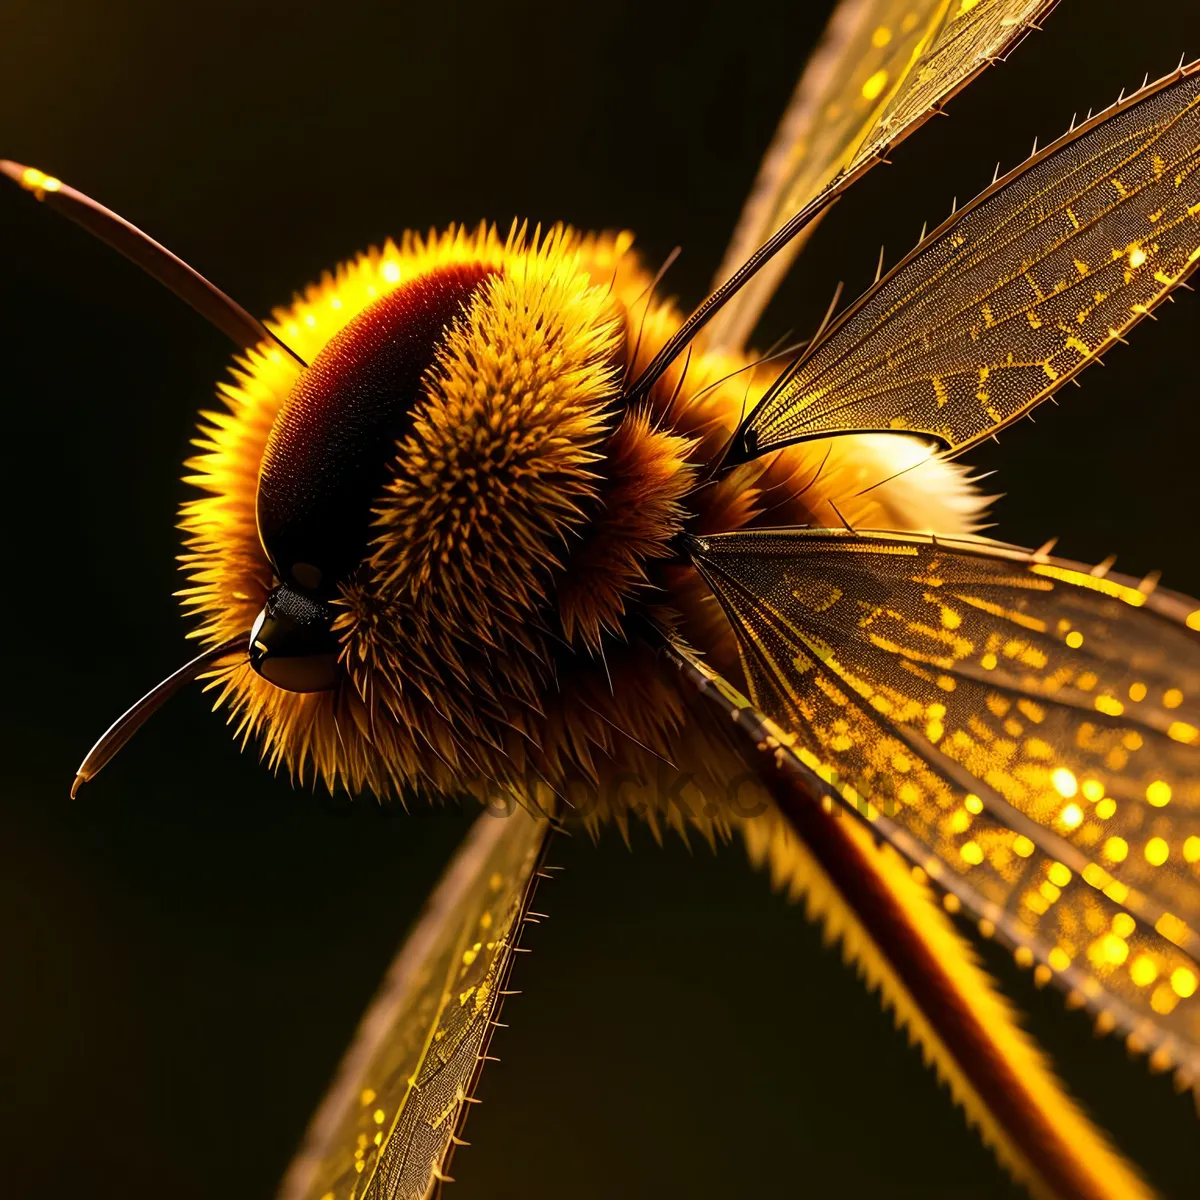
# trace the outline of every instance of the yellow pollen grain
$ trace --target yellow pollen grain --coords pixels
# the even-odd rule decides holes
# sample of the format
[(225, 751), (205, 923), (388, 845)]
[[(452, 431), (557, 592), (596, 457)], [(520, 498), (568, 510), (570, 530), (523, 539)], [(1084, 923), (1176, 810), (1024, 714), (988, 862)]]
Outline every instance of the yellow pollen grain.
[(881, 68), (872, 74), (862, 85), (861, 94), (865, 100), (874, 101), (881, 95), (888, 82), (889, 75), (887, 69)]
[(1163, 704), (1165, 708), (1172, 709), (1177, 708), (1182, 704), (1183, 698), (1182, 692), (1178, 688), (1173, 688), (1166, 691), (1163, 696)]
[(1161, 866), (1169, 859), (1169, 845), (1162, 837), (1153, 837), (1147, 843), (1144, 849), (1144, 856), (1147, 862), (1154, 866)]
[(1096, 804), (1095, 812), (1097, 816), (1102, 819), (1108, 819), (1115, 813), (1117, 805), (1115, 801), (1111, 798), (1104, 798)]
[(872, 36), (872, 45), (881, 49), (887, 46), (892, 39), (892, 31), (886, 26), (881, 25), (874, 30)]
[(1193, 863), (1200, 862), (1200, 837), (1194, 836), (1189, 836), (1184, 843), (1182, 849), (1184, 859), (1189, 863)]
[(1188, 628), (1196, 631), (1200, 631), (1200, 608), (1190, 613), (1186, 619), (1186, 624)]
[(1055, 862), (1050, 867), (1048, 871), (1048, 876), (1051, 882), (1060, 888), (1067, 886), (1072, 877), (1071, 870), (1061, 863)]
[(1083, 813), (1079, 805), (1072, 803), (1065, 806), (1060, 814), (1060, 818), (1063, 824), (1069, 828), (1075, 829), (1083, 822)]
[(1168, 736), (1175, 740), (1185, 744), (1194, 741), (1200, 732), (1196, 727), (1186, 722), (1176, 721), (1171, 724), (1168, 729)]
[(1097, 710), (1107, 715), (1114, 716), (1120, 716), (1124, 711), (1124, 705), (1113, 697), (1100, 695), (1096, 697), (1094, 701), (1094, 705)]
[(1013, 846), (1013, 850), (1018, 856), (1026, 858), (1032, 855), (1035, 849), (1034, 843), (1027, 837), (1023, 835), (1018, 835), (1014, 841)]
[(1111, 862), (1123, 862), (1128, 854), (1128, 843), (1122, 838), (1114, 836), (1107, 839), (1103, 848), (1103, 856)]
[(1096, 780), (1085, 780), (1082, 784), (1082, 790), (1085, 798), (1094, 803), (1099, 801), (1103, 796), (1104, 792), (1104, 788), (1103, 784)]
[(1147, 258), (1146, 252), (1140, 246), (1136, 246), (1130, 251), (1129, 258), (1129, 264), (1131, 268), (1136, 268), (1144, 264)]
[(1049, 965), (1055, 970), (1060, 971), (1066, 970), (1070, 965), (1070, 956), (1061, 947), (1056, 946), (1048, 953), (1047, 957)]
[(977, 795), (969, 794), (965, 797), (964, 806), (969, 813), (977, 814), (983, 811), (983, 803)]
[(968, 841), (961, 847), (960, 852), (963, 859), (970, 864), (974, 865), (978, 865), (982, 863), (984, 857), (983, 852), (979, 845), (973, 841)]
[(1072, 631), (1067, 636), (1065, 640), (1067, 645), (1072, 648), (1076, 649), (1082, 646), (1084, 638), (1082, 633), (1078, 631)]
[(1130, 685), (1128, 694), (1131, 700), (1138, 702), (1144, 699), (1147, 694), (1147, 688), (1145, 684), (1140, 682), (1136, 682)]
[(1133, 917), (1129, 913), (1121, 912), (1114, 916), (1111, 923), (1113, 931), (1118, 937), (1125, 938), (1129, 937), (1134, 931), (1136, 927), (1136, 923)]

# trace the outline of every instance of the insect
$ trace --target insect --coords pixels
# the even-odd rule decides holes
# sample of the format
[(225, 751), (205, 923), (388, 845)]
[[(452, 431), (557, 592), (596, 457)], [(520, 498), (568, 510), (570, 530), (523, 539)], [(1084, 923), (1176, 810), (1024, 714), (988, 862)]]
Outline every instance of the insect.
[[(823, 75), (862, 101), (796, 178), (770, 175), (736, 258), (762, 267), (701, 311), (710, 324), (677, 321), (621, 238), (463, 233), (384, 249), (313, 292), (269, 334), (55, 180), (15, 169), (20, 182), (127, 244), (232, 330), (248, 361), (192, 470), (209, 494), (187, 508), (192, 595), (210, 651), (115, 727), (79, 773), (87, 779), (164, 694), (212, 667), (239, 722), (279, 765), (357, 790), (470, 789), (515, 815), (480, 827), (406, 953), (290, 1179), (293, 1194), (419, 1195), (444, 1169), (476, 1075), (548, 828), (523, 808), (556, 816), (706, 823), (745, 836), (849, 928), (1015, 1174), (1050, 1194), (1137, 1194), (1138, 1186), (1023, 1048), (930, 900), (983, 921), (1024, 960), (1189, 1081), (1194, 1068), (1194, 893), (1195, 604), (1141, 582), (968, 538), (978, 506), (961, 471), (896, 431), (923, 435), (958, 453), (1056, 391), (1185, 277), (1195, 261), (1193, 73), (1185, 70), (1074, 129), (945, 224), (774, 378), (739, 350), (771, 273), (830, 200), (1047, 7), (983, 3), (930, 10), (909, 29), (841, 15)], [(743, 823), (745, 761), (773, 816)], [(785, 222), (773, 259), (750, 257)], [(855, 820), (830, 821), (821, 804), (845, 806)], [(641, 783), (673, 771), (666, 797)], [(938, 536), (871, 531), (934, 528)]]

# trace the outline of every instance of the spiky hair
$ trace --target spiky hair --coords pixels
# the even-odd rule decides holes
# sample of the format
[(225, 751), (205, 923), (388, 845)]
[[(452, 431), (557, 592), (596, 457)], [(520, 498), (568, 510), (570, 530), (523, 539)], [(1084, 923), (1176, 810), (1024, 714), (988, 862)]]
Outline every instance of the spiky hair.
[[(549, 807), (583, 784), (600, 802), (593, 814), (614, 809), (612, 779), (651, 778), (660, 762), (685, 760), (701, 781), (727, 768), (686, 729), (680, 700), (644, 645), (628, 636), (632, 618), (674, 626), (718, 661), (736, 670), (727, 627), (690, 570), (671, 564), (671, 540), (685, 527), (709, 532), (761, 522), (832, 522), (832, 505), (856, 525), (970, 530), (983, 503), (960, 470), (935, 460), (865, 494), (862, 490), (929, 456), (929, 448), (897, 436), (846, 438), (784, 451), (738, 469), (717, 484), (697, 487), (697, 468), (716, 453), (745, 403), (766, 386), (769, 370), (732, 375), (747, 361), (695, 351), (671, 368), (640, 407), (626, 411), (619, 403), (622, 378), (643, 366), (681, 322), (673, 306), (656, 298), (628, 235), (586, 236), (558, 226), (544, 236), (482, 228), (404, 239), (345, 264), (274, 316), (281, 333), (308, 362), (353, 317), (397, 287), (439, 266), (478, 262), (491, 272), (444, 336), (375, 506), (368, 554), (339, 597), (342, 679), (332, 692), (302, 695), (281, 691), (246, 667), (224, 678), (219, 695), (240, 737), (258, 739), (267, 761), (294, 776), (385, 796), (423, 790), (491, 795), (512, 789)], [(194, 636), (213, 644), (248, 628), (273, 582), (254, 524), (258, 470), (272, 425), (297, 380), (297, 368), (265, 346), (239, 361), (221, 390), (225, 411), (205, 413), (188, 481), (206, 493), (183, 506), (185, 607), (201, 619)]]

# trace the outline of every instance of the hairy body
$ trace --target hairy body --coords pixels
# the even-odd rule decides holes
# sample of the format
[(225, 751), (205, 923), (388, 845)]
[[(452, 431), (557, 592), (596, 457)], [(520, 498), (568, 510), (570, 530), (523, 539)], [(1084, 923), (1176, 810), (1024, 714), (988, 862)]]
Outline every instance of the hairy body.
[[(630, 809), (677, 824), (713, 806), (736, 762), (724, 745), (685, 727), (679, 690), (653, 666), (653, 650), (629, 631), (646, 620), (681, 635), (723, 669), (737, 672), (731, 630), (691, 567), (680, 566), (671, 545), (680, 532), (711, 533), (753, 526), (810, 523), (969, 532), (985, 505), (962, 469), (936, 459), (915, 439), (869, 435), (796, 445), (706, 483), (705, 471), (772, 373), (746, 358), (696, 351), (676, 363), (635, 407), (619, 406), (620, 383), (643, 367), (681, 324), (677, 310), (657, 296), (628, 235), (583, 236), (564, 228), (531, 238), (483, 229), (403, 240), (344, 265), (274, 316), (280, 333), (313, 367), (304, 375), (276, 348), (250, 352), (221, 390), (227, 411), (207, 414), (190, 480), (206, 494), (184, 506), (181, 523), (187, 537), (185, 606), (202, 620), (197, 635), (213, 645), (249, 626), (273, 583), (255, 523), (255, 496), (272, 432), (307, 395), (296, 379), (337, 368), (367, 327), (378, 337), (378, 312), (400, 293), (441, 271), (470, 269), (481, 280), (446, 327), (373, 503), (365, 558), (338, 594), (341, 677), (332, 691), (301, 694), (277, 690), (244, 665), (224, 679), (221, 695), (240, 734), (258, 737), (267, 760), (295, 777), (385, 796), (469, 791), (485, 801), (523, 795), (547, 809), (623, 819)], [(673, 805), (663, 804), (663, 769), (672, 772)]]

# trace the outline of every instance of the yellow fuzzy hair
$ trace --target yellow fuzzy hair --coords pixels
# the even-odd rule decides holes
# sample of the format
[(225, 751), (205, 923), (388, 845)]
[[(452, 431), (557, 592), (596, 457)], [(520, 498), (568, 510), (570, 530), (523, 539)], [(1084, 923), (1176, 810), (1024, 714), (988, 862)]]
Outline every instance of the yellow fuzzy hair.
[[(344, 265), (274, 316), (280, 333), (310, 363), (348, 321), (391, 290), (440, 266), (476, 261), (494, 270), (445, 337), (377, 505), (370, 554), (340, 599), (342, 681), (333, 692), (303, 695), (280, 691), (245, 666), (225, 677), (218, 695), (243, 739), (256, 738), (267, 761), (294, 776), (385, 795), (519, 789), (559, 808), (572, 789), (589, 791), (588, 816), (611, 811), (614, 778), (650, 779), (663, 758), (674, 762), (684, 718), (680, 702), (625, 633), (630, 616), (683, 624), (690, 639), (721, 660), (726, 637), (693, 572), (669, 565), (670, 541), (689, 520), (697, 530), (735, 528), (759, 520), (832, 522), (831, 500), (853, 523), (960, 531), (970, 527), (983, 504), (960, 469), (933, 461), (861, 496), (862, 489), (930, 456), (929, 448), (903, 437), (849, 438), (789, 450), (737, 470), (716, 486), (694, 489), (697, 467), (716, 452), (743, 405), (766, 385), (769, 370), (722, 379), (747, 361), (697, 352), (672, 368), (637, 411), (618, 410), (622, 374), (638, 370), (680, 324), (674, 307), (657, 299), (626, 235), (584, 236), (560, 227), (533, 237), (483, 228), (405, 239)], [(188, 481), (206, 493), (183, 506), (185, 607), (201, 619), (195, 635), (210, 645), (249, 628), (273, 582), (254, 524), (258, 468), (271, 426), (296, 382), (299, 370), (278, 350), (264, 346), (246, 355), (220, 390), (226, 410), (206, 413)], [(704, 762), (678, 764), (706, 777)], [(624, 787), (620, 806), (639, 801)]]
[[(933, 458), (929, 447), (899, 436), (846, 437), (792, 448), (739, 468), (714, 485), (694, 487), (697, 470), (717, 452), (744, 405), (761, 393), (771, 372), (745, 371), (746, 360), (694, 352), (671, 367), (636, 412), (617, 406), (621, 377), (638, 372), (680, 324), (675, 308), (655, 298), (627, 235), (590, 237), (565, 229), (503, 240), (483, 227), (390, 243), (343, 266), (274, 315), (281, 335), (309, 362), (353, 316), (395, 287), (441, 265), (478, 261), (497, 271), (447, 334), (378, 503), (369, 557), (341, 596), (342, 682), (333, 692), (302, 696), (278, 690), (246, 667), (225, 678), (219, 696), (243, 738), (257, 737), (270, 764), (355, 791), (520, 792), (545, 807), (572, 807), (591, 827), (608, 818), (625, 828), (633, 810), (658, 829), (697, 827), (709, 838), (731, 832), (731, 816), (705, 806), (742, 766), (727, 745), (687, 719), (683, 701), (644, 642), (627, 634), (631, 617), (676, 629), (718, 666), (736, 673), (736, 651), (728, 625), (692, 570), (671, 561), (670, 540), (684, 526), (707, 532), (764, 524), (850, 522), (859, 526), (970, 532), (985, 505), (962, 469)], [(298, 375), (280, 352), (264, 346), (248, 354), (221, 388), (224, 410), (206, 413), (189, 478), (204, 494), (183, 508), (185, 607), (201, 619), (194, 635), (211, 645), (249, 628), (273, 581), (253, 520), (259, 463), (272, 425)], [(945, 919), (897, 861), (863, 852), (951, 976), (960, 1001), (978, 1015), (996, 1046), (1019, 1066), (1040, 1119), (1090, 1157), (1113, 1197), (1140, 1197), (1138, 1182), (1066, 1098)], [(973, 1091), (969, 1064), (957, 1064), (816, 859), (770, 816), (743, 826), (750, 845), (806, 902), (894, 1007), (1003, 1161), (1036, 1190), (1037, 1176)], [(665, 769), (690, 779), (675, 803), (659, 808), (657, 782)]]

